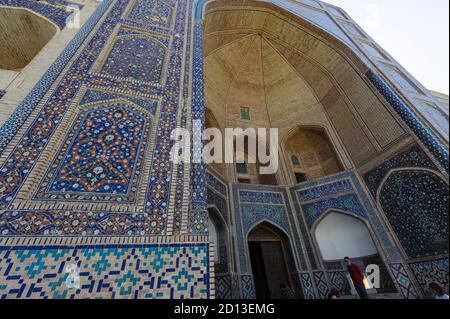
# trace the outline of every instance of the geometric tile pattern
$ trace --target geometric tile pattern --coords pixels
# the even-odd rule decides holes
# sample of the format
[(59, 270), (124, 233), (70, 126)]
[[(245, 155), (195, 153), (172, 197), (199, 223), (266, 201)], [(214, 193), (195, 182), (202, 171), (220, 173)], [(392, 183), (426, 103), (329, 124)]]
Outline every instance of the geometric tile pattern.
[(308, 273), (301, 273), (300, 276), (303, 289), (304, 298), (307, 299), (315, 299), (316, 297), (314, 290), (313, 284), (311, 279), (311, 275)]
[(227, 299), (232, 299), (232, 277), (229, 275), (216, 275), (215, 278), (215, 288), (216, 286), (215, 295), (216, 299), (222, 300)]
[(331, 287), (332, 290), (336, 290), (338, 292), (342, 295), (347, 295), (351, 294), (351, 291), (350, 284), (347, 277), (347, 272), (337, 271), (335, 272), (328, 272), (327, 274), (330, 281)]
[(242, 299), (256, 299), (255, 292), (253, 286), (253, 277), (250, 275), (242, 275), (241, 277), (242, 295)]
[(326, 299), (329, 292), (329, 289), (325, 274), (325, 273), (321, 271), (319, 272), (314, 272), (313, 274), (316, 287), (319, 294), (319, 298), (324, 299)]
[(448, 294), (449, 284), (449, 259), (440, 259), (438, 260), (427, 261), (411, 263), (408, 265), (414, 274), (422, 289), (426, 297), (433, 298), (432, 294), (428, 287), (429, 283), (434, 282), (439, 284), (444, 287)]
[(389, 265), (389, 266), (394, 277), (396, 282), (400, 289), (400, 291), (405, 299), (415, 299), (419, 298), (419, 296), (416, 291), (403, 264), (399, 263), (394, 263)]
[(439, 177), (433, 173), (419, 170), (407, 170), (393, 172), (382, 186), (380, 194), (380, 203), (389, 221), (404, 249), (408, 256), (412, 259), (447, 254), (449, 248), (448, 227), (449, 217), (448, 213), (449, 207), (449, 189), (447, 184)]
[[(114, 299), (161, 298), (166, 299), (176, 299), (209, 298), (209, 251), (208, 244), (162, 244), (160, 245), (131, 245), (56, 247), (0, 247), (0, 298), (63, 299), (97, 298)], [(78, 267), (79, 280), (78, 284), (75, 276), (70, 273), (74, 266)]]

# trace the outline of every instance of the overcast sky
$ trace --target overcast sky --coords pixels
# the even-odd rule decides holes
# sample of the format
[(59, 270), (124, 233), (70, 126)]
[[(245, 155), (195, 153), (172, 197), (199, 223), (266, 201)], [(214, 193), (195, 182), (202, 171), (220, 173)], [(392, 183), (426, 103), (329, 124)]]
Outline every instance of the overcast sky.
[(427, 88), (433, 90), (448, 94), (449, 88), (449, 0), (330, 0), (324, 1), (341, 7), (379, 44)]

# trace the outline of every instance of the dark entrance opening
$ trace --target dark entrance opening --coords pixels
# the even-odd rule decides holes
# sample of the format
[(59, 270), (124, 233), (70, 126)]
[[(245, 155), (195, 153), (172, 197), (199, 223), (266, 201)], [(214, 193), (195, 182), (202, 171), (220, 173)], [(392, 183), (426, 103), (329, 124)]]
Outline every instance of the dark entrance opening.
[(285, 286), (292, 289), (292, 285), (286, 252), (286, 245), (281, 237), (274, 231), (270, 225), (263, 224), (259, 226), (252, 231), (249, 236), (249, 249), (256, 294), (257, 299), (279, 299), (284, 298), (281, 287)]

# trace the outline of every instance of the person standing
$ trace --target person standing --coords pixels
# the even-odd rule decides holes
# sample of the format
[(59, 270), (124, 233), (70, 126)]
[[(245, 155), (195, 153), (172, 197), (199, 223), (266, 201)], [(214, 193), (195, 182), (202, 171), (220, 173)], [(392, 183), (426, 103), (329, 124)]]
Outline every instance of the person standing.
[(364, 283), (364, 276), (360, 268), (355, 264), (352, 261), (349, 257), (345, 257), (344, 260), (347, 265), (347, 268), (354, 285), (355, 288), (358, 294), (361, 299), (369, 299), (369, 297), (366, 289)]

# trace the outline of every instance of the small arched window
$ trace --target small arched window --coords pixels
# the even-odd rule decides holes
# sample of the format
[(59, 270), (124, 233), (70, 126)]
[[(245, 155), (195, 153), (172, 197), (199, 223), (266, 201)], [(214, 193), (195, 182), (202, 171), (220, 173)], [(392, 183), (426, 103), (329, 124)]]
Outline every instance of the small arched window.
[(291, 158), (292, 164), (295, 166), (300, 166), (301, 164), (299, 159), (297, 155), (292, 155)]
[(244, 163), (236, 163), (236, 167), (238, 175), (239, 174), (248, 174), (248, 170), (247, 165), (244, 161)]

